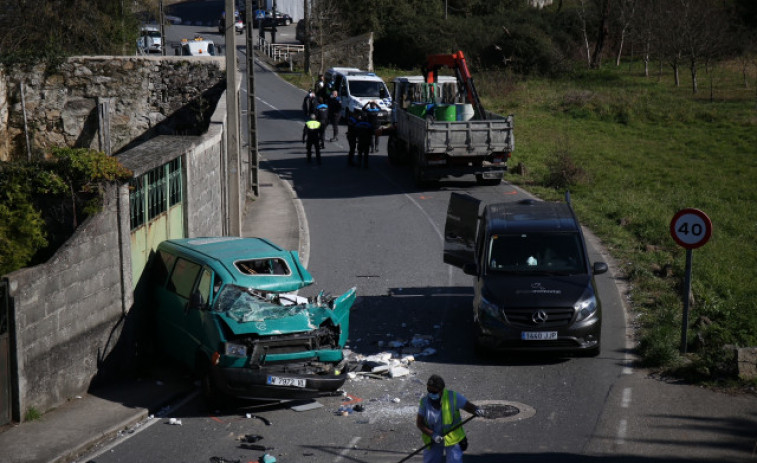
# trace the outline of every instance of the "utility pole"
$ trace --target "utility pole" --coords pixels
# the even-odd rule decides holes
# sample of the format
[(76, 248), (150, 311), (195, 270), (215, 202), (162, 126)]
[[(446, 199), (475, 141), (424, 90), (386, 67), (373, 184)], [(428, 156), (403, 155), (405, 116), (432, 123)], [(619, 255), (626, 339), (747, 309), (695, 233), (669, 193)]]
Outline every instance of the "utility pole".
[(259, 185), (259, 158), (257, 132), (256, 101), (255, 98), (254, 65), (253, 25), (253, 19), (252, 0), (246, 0), (246, 7), (247, 15), (245, 28), (246, 32), (247, 80), (248, 97), (247, 106), (248, 110), (247, 115), (248, 139), (249, 181), (249, 187), (252, 193), (256, 196), (260, 196)]
[(273, 0), (273, 8), (272, 12), (273, 20), (271, 31), (271, 43), (272, 45), (276, 43), (277, 23), (276, 12), (277, 14), (277, 1)]
[(311, 34), (310, 21), (309, 0), (304, 0), (304, 17), (303, 19), (305, 27), (304, 60), (304, 72), (309, 75), (310, 73), (310, 54), (311, 50), (310, 45), (311, 45), (310, 34)]
[(241, 236), (240, 177), (239, 132), (239, 112), (236, 77), (237, 64), (235, 42), (235, 26), (234, 22), (235, 0), (226, 0), (225, 5), (226, 85), (227, 120), (226, 155), (227, 164), (228, 224), (228, 234), (232, 236)]

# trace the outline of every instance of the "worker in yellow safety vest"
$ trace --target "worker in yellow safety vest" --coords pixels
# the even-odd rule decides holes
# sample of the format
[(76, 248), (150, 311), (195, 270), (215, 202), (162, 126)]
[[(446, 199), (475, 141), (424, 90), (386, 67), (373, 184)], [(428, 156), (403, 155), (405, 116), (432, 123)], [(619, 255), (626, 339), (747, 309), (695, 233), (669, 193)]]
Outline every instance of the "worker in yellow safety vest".
[(322, 127), (320, 122), (316, 118), (316, 114), (311, 114), (303, 129), (302, 141), (307, 143), (306, 147), (307, 151), (307, 162), (311, 162), (312, 149), (315, 147), (316, 160), (317, 164), (321, 164), (321, 139)]
[(462, 462), (462, 455), (467, 446), (467, 440), (463, 426), (457, 426), (461, 423), (460, 408), (476, 416), (484, 416), (484, 410), (467, 400), (462, 394), (446, 389), (444, 381), (439, 375), (434, 374), (428, 379), (427, 386), (428, 394), (421, 398), (416, 425), (421, 432), (424, 443), (428, 447), (423, 454), (423, 463), (457, 463)]

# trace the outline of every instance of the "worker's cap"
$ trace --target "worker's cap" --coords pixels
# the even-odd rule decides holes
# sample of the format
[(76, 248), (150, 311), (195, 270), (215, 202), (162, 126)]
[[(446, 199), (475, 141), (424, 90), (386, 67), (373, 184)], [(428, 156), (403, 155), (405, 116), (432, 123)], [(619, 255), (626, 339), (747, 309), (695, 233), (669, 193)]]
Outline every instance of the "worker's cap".
[(441, 391), (445, 388), (445, 384), (444, 380), (438, 375), (434, 374), (429, 377), (429, 378), (427, 382), (427, 387), (431, 387), (432, 388)]

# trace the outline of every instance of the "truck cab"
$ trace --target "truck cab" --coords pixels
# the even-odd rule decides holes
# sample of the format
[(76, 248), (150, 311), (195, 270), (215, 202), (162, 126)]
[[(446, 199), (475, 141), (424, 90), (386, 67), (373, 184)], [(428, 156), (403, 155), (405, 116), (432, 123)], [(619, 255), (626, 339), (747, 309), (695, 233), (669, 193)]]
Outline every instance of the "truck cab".
[(140, 27), (140, 36), (137, 42), (137, 47), (139, 52), (147, 54), (148, 53), (161, 53), (163, 48), (163, 40), (160, 29), (158, 25), (147, 24)]
[(468, 195), (451, 193), (445, 228), (444, 262), (460, 268), (474, 279), (473, 315), (476, 327), (476, 352), (519, 351), (554, 351), (578, 353), (594, 356), (600, 354), (602, 309), (594, 277), (609, 270), (604, 262), (590, 263), (582, 230), (569, 201), (558, 203), (526, 199), (515, 202), (489, 204), (482, 208), (481, 201)]

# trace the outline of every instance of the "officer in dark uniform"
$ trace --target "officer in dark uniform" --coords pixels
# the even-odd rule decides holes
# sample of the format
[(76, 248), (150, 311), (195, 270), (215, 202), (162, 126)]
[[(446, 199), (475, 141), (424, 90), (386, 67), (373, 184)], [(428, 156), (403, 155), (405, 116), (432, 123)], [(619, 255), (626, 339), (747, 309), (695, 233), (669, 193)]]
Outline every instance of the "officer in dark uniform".
[(315, 147), (316, 160), (317, 164), (321, 165), (321, 155), (320, 151), (321, 147), (321, 137), (322, 131), (320, 122), (316, 118), (316, 114), (311, 114), (310, 119), (307, 121), (303, 130), (303, 143), (307, 142), (307, 162), (311, 162), (312, 148)]
[(367, 119), (366, 115), (361, 115), (355, 126), (357, 134), (358, 166), (362, 165), (363, 167), (368, 168), (368, 158), (369, 152), (374, 136), (375, 131), (374, 131), (373, 126)]
[(329, 142), (336, 142), (338, 135), (338, 127), (341, 114), (342, 107), (340, 99), (336, 90), (334, 90), (329, 98), (327, 103), (328, 107), (328, 111), (329, 123), (332, 127), (333, 131), (333, 135)]
[[(364, 113), (368, 122), (373, 126), (374, 132), (378, 129), (379, 125), (378, 117), (380, 112), (380, 108), (378, 104), (374, 101), (370, 101), (364, 105), (363, 109), (363, 113)], [(370, 146), (370, 151), (375, 153), (378, 149), (379, 139), (378, 135), (376, 135)]]
[(329, 108), (322, 97), (318, 97), (318, 103), (315, 109), (315, 111), (317, 118), (321, 125), (320, 144), (321, 148), (325, 148), (325, 130), (328, 125), (329, 121)]

